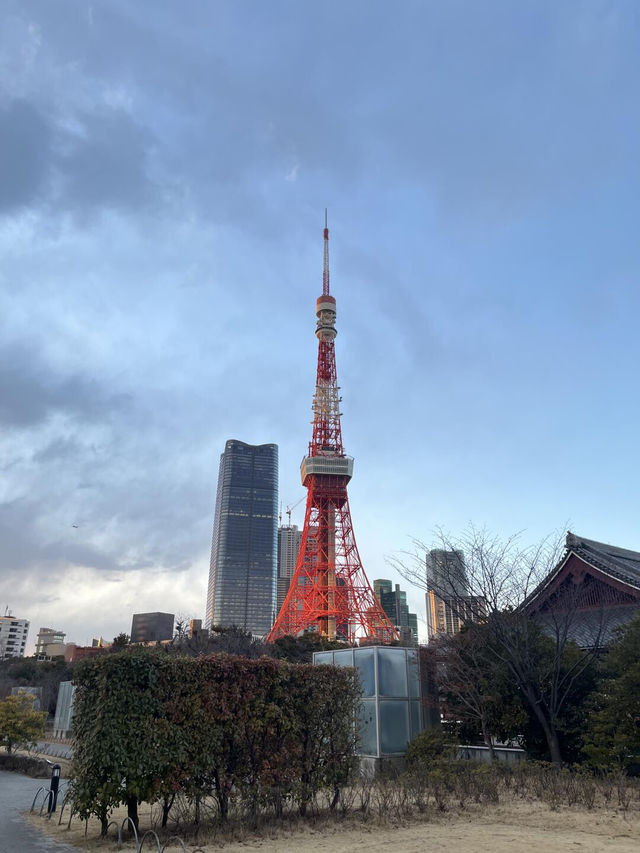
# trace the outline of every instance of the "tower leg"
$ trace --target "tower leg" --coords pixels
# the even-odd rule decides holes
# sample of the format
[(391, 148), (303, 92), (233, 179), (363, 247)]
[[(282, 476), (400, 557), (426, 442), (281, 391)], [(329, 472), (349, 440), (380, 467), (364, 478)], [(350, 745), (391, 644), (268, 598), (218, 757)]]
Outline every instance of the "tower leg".
[(335, 597), (336, 579), (336, 573), (335, 558), (336, 554), (335, 543), (336, 539), (335, 510), (333, 506), (329, 505), (327, 512), (327, 530), (328, 534), (327, 539), (327, 636), (329, 640), (336, 640), (336, 634)]

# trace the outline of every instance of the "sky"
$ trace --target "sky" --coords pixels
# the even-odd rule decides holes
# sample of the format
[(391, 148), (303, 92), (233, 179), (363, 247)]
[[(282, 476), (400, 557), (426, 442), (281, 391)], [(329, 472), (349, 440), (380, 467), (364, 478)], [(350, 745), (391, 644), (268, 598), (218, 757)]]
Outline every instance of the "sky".
[[(386, 561), (442, 528), (456, 535), (471, 522), (504, 537), (520, 530), (526, 542), (569, 528), (580, 535), (640, 550), (638, 483), (640, 252), (640, 7), (635, 0), (436, 2), (237, 0), (113, 0), (109, 4), (66, 0), (3, 0), (0, 18), (0, 607), (31, 621), (30, 645), (40, 625), (57, 628), (78, 644), (130, 630), (132, 612), (167, 610), (187, 618), (204, 616), (218, 461), (227, 439), (279, 444), (282, 513), (304, 496), (298, 469), (309, 439), (316, 364), (315, 299), (321, 293), (323, 208), (329, 210), (332, 291), (338, 304), (337, 366), (341, 386), (345, 450), (356, 458), (350, 500), (356, 538), (368, 578), (389, 577), (407, 587)], [(424, 620), (424, 593), (409, 588), (409, 603)], [(292, 522), (302, 524), (304, 502), (292, 511)]]

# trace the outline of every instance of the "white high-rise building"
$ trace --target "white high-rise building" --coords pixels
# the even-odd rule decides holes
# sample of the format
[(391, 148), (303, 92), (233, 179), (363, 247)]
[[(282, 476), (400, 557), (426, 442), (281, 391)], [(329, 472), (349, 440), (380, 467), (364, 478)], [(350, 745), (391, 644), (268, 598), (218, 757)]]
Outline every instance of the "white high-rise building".
[(29, 621), (24, 619), (20, 619), (10, 615), (0, 616), (0, 660), (5, 660), (9, 658), (24, 657), (29, 627)]

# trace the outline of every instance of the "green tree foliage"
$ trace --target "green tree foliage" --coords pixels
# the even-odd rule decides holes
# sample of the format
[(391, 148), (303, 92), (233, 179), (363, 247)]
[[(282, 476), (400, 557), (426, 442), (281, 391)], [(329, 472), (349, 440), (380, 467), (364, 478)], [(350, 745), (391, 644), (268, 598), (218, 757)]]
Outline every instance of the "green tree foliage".
[(277, 658), (295, 663), (311, 663), (314, 652), (337, 649), (348, 648), (347, 644), (338, 640), (330, 640), (320, 635), (316, 632), (304, 632), (301, 636), (297, 637), (286, 635), (277, 639), (270, 647), (268, 653)]
[(459, 745), (447, 738), (447, 733), (440, 727), (423, 731), (410, 742), (407, 749), (407, 766), (410, 771), (426, 768), (444, 761), (453, 761), (457, 756)]
[(620, 768), (640, 773), (640, 614), (637, 614), (633, 621), (619, 631), (617, 640), (611, 647), (604, 664), (605, 672), (594, 701), (594, 708), (590, 716), (585, 748), (585, 752), (591, 764), (602, 769)]
[[(468, 625), (459, 635), (446, 638), (435, 644), (439, 667), (439, 688), (445, 720), (453, 721), (462, 740), (480, 740), (491, 748), (491, 738), (503, 741), (517, 740), (533, 758), (554, 761), (559, 753), (564, 761), (573, 762), (580, 760), (587, 715), (587, 699), (595, 687), (597, 670), (595, 660), (591, 657), (586, 666), (583, 652), (572, 642), (565, 642), (560, 653), (553, 637), (548, 635), (538, 623), (520, 614), (501, 614), (498, 626), (491, 615), (483, 624)], [(495, 634), (503, 630), (504, 623), (508, 623), (508, 632), (515, 646), (505, 653), (503, 640)], [(551, 753), (550, 739), (556, 745), (557, 753)]]
[(16, 747), (29, 746), (44, 733), (44, 721), (46, 713), (33, 710), (34, 697), (27, 694), (18, 694), (0, 700), (0, 742), (5, 746), (8, 753), (12, 752)]
[[(527, 639), (529, 646), (526, 657), (527, 665), (524, 671), (529, 686), (526, 694), (516, 681), (513, 685), (514, 693), (521, 698), (526, 717), (524, 724), (519, 726), (520, 742), (531, 757), (547, 761), (556, 759), (550, 748), (550, 733), (557, 743), (559, 752), (564, 762), (573, 763), (578, 762), (582, 756), (583, 739), (587, 724), (589, 698), (597, 685), (598, 661), (594, 656), (588, 655), (573, 642), (564, 643), (560, 653), (554, 638), (547, 635), (537, 622), (533, 622), (528, 626)], [(546, 721), (547, 729), (540, 721)]]
[(72, 787), (75, 806), (81, 816), (98, 815), (105, 829), (111, 809), (121, 803), (127, 803), (132, 821), (137, 822), (137, 803), (161, 801), (166, 812), (175, 792), (182, 792), (196, 804), (205, 796), (214, 795), (222, 821), (227, 817), (232, 797), (239, 800), (250, 818), (266, 803), (279, 813), (286, 798), (296, 802), (303, 813), (320, 787), (330, 788), (335, 799), (346, 782), (356, 754), (353, 722), (360, 690), (354, 672), (331, 667), (295, 666), (268, 658), (254, 660), (223, 654), (189, 658), (154, 649), (134, 648), (122, 653), (84, 661), (77, 669), (74, 708), (74, 758)]
[(117, 652), (121, 651), (127, 647), (130, 643), (130, 636), (123, 631), (114, 638), (110, 648), (111, 652)]
[(270, 647), (259, 639), (254, 638), (250, 632), (236, 626), (211, 626), (210, 629), (199, 632), (191, 638), (184, 624), (177, 623), (173, 641), (168, 647), (167, 651), (181, 655), (197, 656), (205, 654), (226, 653), (240, 655), (249, 658), (256, 658), (269, 654)]
[(442, 709), (447, 729), (454, 729), (463, 743), (474, 743), (479, 739), (488, 747), (491, 757), (494, 758), (493, 740), (497, 737), (513, 736), (513, 728), (522, 726), (526, 719), (521, 703), (514, 689), (508, 668), (496, 656), (492, 646), (489, 625), (469, 623), (458, 635), (440, 637), (433, 645), (440, 675), (439, 688)]
[[(587, 648), (580, 649), (571, 641), (580, 622), (580, 588), (572, 583), (558, 588), (543, 610), (530, 613), (531, 597), (536, 587), (558, 564), (562, 550), (559, 541), (544, 540), (535, 546), (521, 547), (518, 535), (504, 539), (472, 526), (460, 536), (452, 538), (441, 532), (438, 551), (457, 555), (439, 568), (436, 592), (463, 621), (482, 621), (485, 625), (492, 655), (499, 666), (508, 672), (508, 680), (532, 723), (531, 732), (538, 731), (544, 738), (546, 755), (557, 765), (571, 758), (572, 747), (564, 751), (572, 727), (578, 723), (580, 700), (593, 682), (602, 634), (602, 625), (595, 629)], [(425, 573), (425, 552), (430, 550), (424, 543), (416, 542), (416, 553), (397, 558), (391, 562), (408, 581), (429, 588)], [(460, 591), (460, 567), (463, 563), (465, 572), (464, 595)]]

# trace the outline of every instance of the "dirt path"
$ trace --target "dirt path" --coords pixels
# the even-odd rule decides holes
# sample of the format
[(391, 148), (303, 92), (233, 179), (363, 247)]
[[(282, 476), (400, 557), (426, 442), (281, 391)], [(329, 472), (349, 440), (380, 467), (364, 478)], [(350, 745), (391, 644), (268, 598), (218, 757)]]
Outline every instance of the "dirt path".
[[(287, 834), (273, 832), (273, 837), (265, 837), (243, 842), (224, 842), (224, 853), (248, 853), (254, 849), (264, 853), (363, 853), (368, 850), (393, 853), (508, 853), (636, 853), (640, 848), (640, 817), (636, 813), (628, 819), (616, 811), (600, 809), (592, 811), (565, 808), (555, 812), (542, 804), (517, 801), (497, 806), (477, 806), (457, 815), (437, 816), (432, 820), (397, 827), (377, 826), (374, 822), (350, 826), (325, 824), (316, 828), (308, 826)], [(76, 844), (80, 850), (116, 850), (115, 842), (105, 844), (96, 841), (97, 826), (91, 828), (88, 839), (84, 838), (83, 825), (78, 823), (75, 830), (62, 832), (50, 823), (35, 822), (41, 830), (51, 832), (61, 840)], [(206, 853), (219, 853), (223, 845), (200, 843)], [(191, 852), (196, 845), (192, 842), (186, 845)]]

